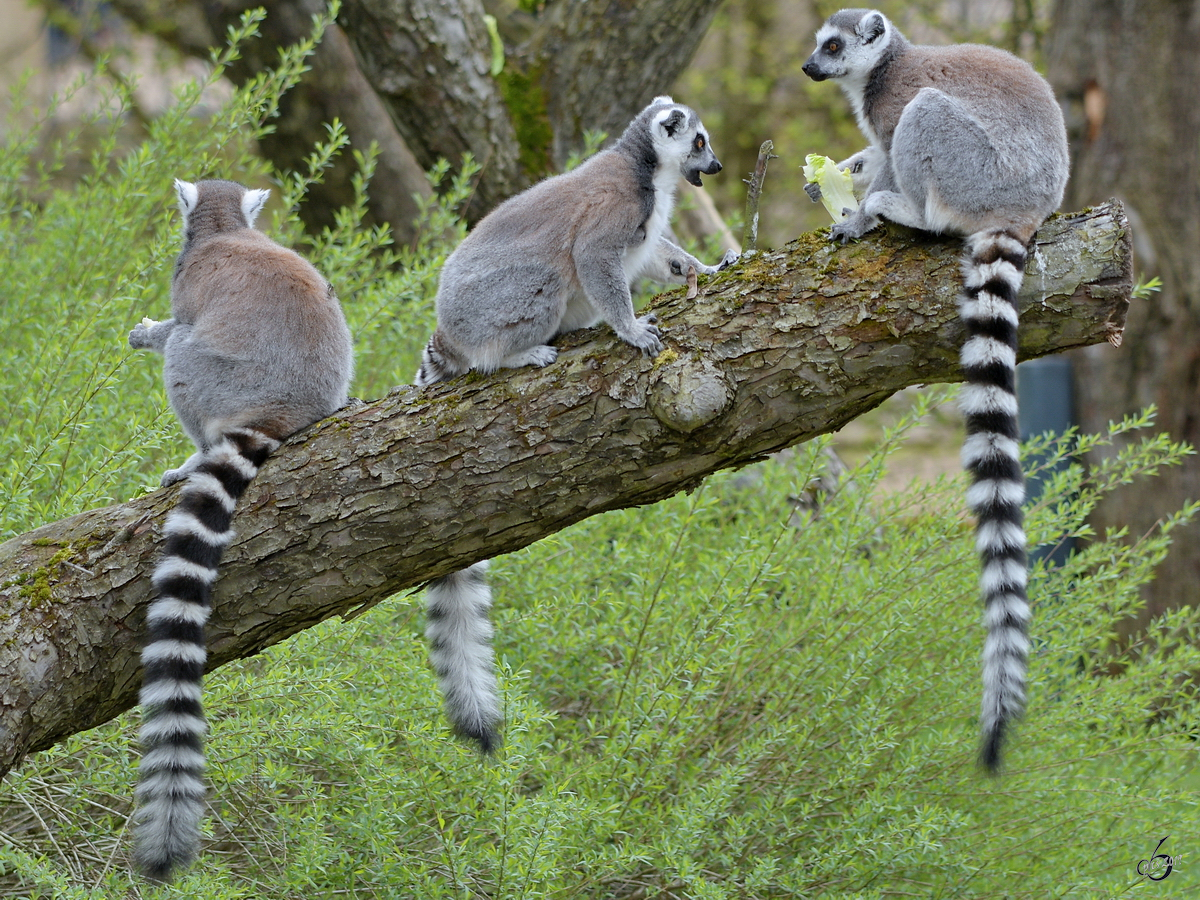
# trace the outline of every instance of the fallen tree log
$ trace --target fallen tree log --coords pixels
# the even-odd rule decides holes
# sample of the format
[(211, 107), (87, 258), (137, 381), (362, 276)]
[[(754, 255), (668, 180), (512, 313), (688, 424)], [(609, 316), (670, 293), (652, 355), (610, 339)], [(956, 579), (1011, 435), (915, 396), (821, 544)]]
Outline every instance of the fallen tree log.
[[(841, 248), (815, 233), (751, 258), (702, 284), (695, 299), (677, 290), (654, 301), (667, 348), (657, 359), (644, 358), (604, 327), (567, 336), (555, 365), (483, 376), (474, 374), (424, 390), (402, 386), (380, 400), (347, 408), (291, 439), (266, 465), (241, 502), (216, 591), (209, 631), (209, 669), (256, 652), (333, 615), (352, 615), (395, 593), (484, 558), (513, 551), (599, 512), (654, 502), (694, 486), (713, 471), (737, 466), (839, 427), (908, 385), (957, 380), (959, 244), (894, 228)], [(162, 519), (178, 498), (177, 486), (44, 526), (0, 545), (0, 776), (31, 753), (113, 717), (134, 704), (140, 678), (139, 647)], [(1131, 233), (1119, 205), (1110, 204), (1049, 221), (1041, 230), (1022, 293), (1021, 358), (1120, 339), (1132, 286)]]

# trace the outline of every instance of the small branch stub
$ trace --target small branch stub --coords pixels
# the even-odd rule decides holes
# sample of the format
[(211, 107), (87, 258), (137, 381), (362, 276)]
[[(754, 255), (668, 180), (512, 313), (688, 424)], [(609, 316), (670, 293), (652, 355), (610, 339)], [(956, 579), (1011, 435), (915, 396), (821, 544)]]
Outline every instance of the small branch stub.
[(769, 160), (777, 157), (773, 155), (773, 141), (767, 140), (761, 144), (754, 173), (748, 183), (745, 223), (745, 234), (743, 242), (744, 252), (751, 252), (757, 249), (757, 241), (759, 218), (759, 202)]

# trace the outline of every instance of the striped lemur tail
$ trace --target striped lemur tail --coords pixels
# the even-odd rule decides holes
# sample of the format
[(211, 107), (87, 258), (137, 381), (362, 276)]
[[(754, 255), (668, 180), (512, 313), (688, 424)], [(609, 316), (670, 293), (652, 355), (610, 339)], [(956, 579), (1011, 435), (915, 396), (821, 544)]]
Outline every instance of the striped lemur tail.
[(982, 563), (981, 586), (984, 599), (987, 635), (983, 656), (982, 744), (981, 759), (988, 771), (998, 769), (1005, 730), (1023, 712), (1028, 648), (1027, 555), (1023, 520), (1024, 480), (1018, 454), (1016, 363), (1018, 323), (1017, 298), (1026, 262), (1026, 242), (1005, 229), (976, 232), (967, 239), (963, 268), (966, 288), (959, 311), (968, 333), (961, 358), (967, 382), (959, 400), (968, 430), (961, 457), (972, 479), (967, 501), (977, 517), (977, 547)]
[(422, 353), (422, 360), (414, 379), (414, 383), (419, 386), (426, 386), (468, 372), (470, 367), (458, 352), (450, 347), (440, 330), (435, 330)]
[(279, 441), (263, 432), (245, 428), (229, 431), (189, 469), (178, 505), (165, 521), (165, 546), (152, 578), (155, 595), (147, 613), (148, 641), (142, 653), (144, 679), (141, 694), (143, 717), (141, 736), (143, 752), (136, 795), (139, 808), (135, 833), (135, 858), (140, 869), (152, 880), (165, 881), (195, 860), (199, 850), (199, 824), (204, 804), (202, 740), (207, 730), (201, 706), (201, 683), (206, 657), (204, 626), (210, 611), (210, 598), (222, 553), (234, 534), (230, 526), (236, 504)]
[(500, 714), (491, 644), (493, 630), (488, 617), (492, 599), (486, 576), (488, 562), (482, 561), (467, 568), (430, 582), (426, 592), (426, 634), (430, 647), (431, 662), (438, 676), (447, 715), (456, 733), (475, 742), (486, 754), (499, 748), (501, 741), (499, 730)]
[[(431, 664), (438, 676), (447, 716), (456, 734), (472, 741), (485, 753), (493, 753), (502, 743), (499, 728), (501, 718), (491, 643), (493, 632), (489, 619), (492, 597), (487, 580), (488, 560), (430, 582), (426, 590), (426, 637), (430, 647)], [(458, 368), (458, 355), (443, 355), (440, 332), (435, 331), (427, 344), (415, 383), (422, 386), (445, 380), (467, 370), (466, 366)]]

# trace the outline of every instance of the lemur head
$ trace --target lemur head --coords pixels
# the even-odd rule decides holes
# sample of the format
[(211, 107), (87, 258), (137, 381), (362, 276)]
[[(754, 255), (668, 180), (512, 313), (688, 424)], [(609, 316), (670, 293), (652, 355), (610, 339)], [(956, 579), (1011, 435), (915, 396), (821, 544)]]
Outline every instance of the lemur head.
[(174, 183), (180, 211), (184, 218), (185, 228), (192, 232), (194, 221), (203, 220), (207, 231), (224, 231), (242, 228), (252, 228), (269, 195), (269, 190), (250, 190), (235, 182), (220, 180), (205, 180), (193, 184), (176, 178)]
[(802, 67), (802, 71), (816, 82), (831, 79), (865, 79), (880, 61), (896, 33), (888, 19), (879, 11), (863, 9), (846, 9), (833, 14), (816, 34), (817, 47)]
[(708, 135), (695, 111), (684, 105), (675, 103), (669, 96), (661, 96), (654, 99), (647, 111), (650, 115), (649, 128), (652, 143), (660, 159), (660, 165), (665, 168), (674, 164), (678, 166), (680, 174), (690, 183), (696, 186), (702, 186), (701, 174), (713, 175), (721, 171), (722, 166), (711, 149)]

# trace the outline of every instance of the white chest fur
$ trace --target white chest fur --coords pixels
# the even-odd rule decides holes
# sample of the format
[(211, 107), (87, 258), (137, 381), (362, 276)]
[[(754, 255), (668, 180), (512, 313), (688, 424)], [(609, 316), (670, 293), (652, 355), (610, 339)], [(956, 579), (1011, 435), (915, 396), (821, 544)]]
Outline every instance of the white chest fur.
[(865, 91), (869, 73), (860, 74), (856, 73), (843, 78), (839, 83), (847, 98), (850, 103), (860, 129), (874, 146), (880, 146), (880, 142), (865, 112)]
[(659, 239), (666, 231), (673, 209), (680, 176), (676, 165), (661, 166), (653, 178), (655, 194), (654, 205), (650, 215), (644, 224), (645, 238), (640, 244), (632, 245), (625, 249), (622, 261), (628, 282), (631, 284), (640, 277), (654, 258)]

